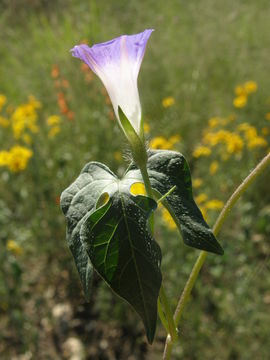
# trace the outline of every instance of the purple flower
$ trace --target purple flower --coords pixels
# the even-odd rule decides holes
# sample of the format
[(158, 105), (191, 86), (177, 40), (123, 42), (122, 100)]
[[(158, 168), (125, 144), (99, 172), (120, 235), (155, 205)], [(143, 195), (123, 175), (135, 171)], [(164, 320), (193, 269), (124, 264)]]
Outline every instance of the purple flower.
[(118, 107), (119, 106), (131, 123), (137, 133), (140, 134), (141, 120), (141, 108), (137, 84), (137, 79), (147, 42), (153, 30), (148, 29), (141, 33), (133, 35), (123, 35), (110, 41), (98, 44), (91, 47), (83, 44), (75, 46), (71, 51), (73, 56), (82, 60), (99, 76), (107, 90), (112, 102), (117, 119), (119, 120)]

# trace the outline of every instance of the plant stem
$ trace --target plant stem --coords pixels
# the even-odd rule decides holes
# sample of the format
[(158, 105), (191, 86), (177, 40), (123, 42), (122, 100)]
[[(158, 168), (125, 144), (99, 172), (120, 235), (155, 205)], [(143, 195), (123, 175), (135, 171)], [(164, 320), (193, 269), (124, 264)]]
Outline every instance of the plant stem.
[(172, 351), (174, 343), (173, 342), (171, 338), (170, 334), (168, 334), (166, 339), (164, 351), (162, 360), (163, 359), (164, 360), (170, 360), (171, 358)]
[(207, 256), (207, 252), (205, 251), (201, 251), (193, 267), (185, 286), (178, 303), (176, 309), (174, 316), (174, 321), (175, 319), (176, 327), (178, 325), (185, 306), (189, 298), (189, 296), (191, 292), (199, 273), (202, 266)]
[(231, 210), (235, 204), (241, 196), (255, 179), (263, 172), (268, 165), (270, 165), (270, 151), (260, 162), (255, 168), (245, 179), (235, 191), (225, 205), (220, 214), (213, 228), (214, 235), (218, 234), (224, 222), (228, 216)]
[[(152, 198), (154, 197), (150, 181), (147, 170), (146, 164), (143, 165), (145, 166), (141, 166), (140, 169), (141, 173), (144, 183), (146, 192), (149, 197)], [(154, 214), (151, 214), (150, 218), (149, 219), (149, 223), (152, 233), (154, 233)]]
[(157, 202), (158, 204), (164, 200), (176, 189), (176, 185), (174, 186), (165, 194), (159, 198), (158, 198)]
[(161, 301), (159, 296), (158, 301), (158, 313), (163, 326), (165, 329), (168, 334), (169, 332), (169, 331), (167, 319), (166, 319), (163, 311)]
[[(247, 189), (250, 185), (264, 170), (270, 163), (270, 153), (267, 154), (255, 168), (245, 179), (240, 185), (234, 192), (225, 205), (218, 218), (213, 228), (214, 235), (218, 234), (224, 222), (230, 213), (231, 210), (241, 196)], [(207, 251), (201, 251), (194, 265), (178, 302), (174, 316), (175, 325), (178, 326), (180, 320), (184, 309), (196, 281), (201, 268), (203, 265), (207, 256)], [(169, 360), (171, 357), (172, 350), (174, 343), (172, 338), (169, 334), (166, 340), (165, 347), (163, 355), (163, 360)]]
[(141, 174), (145, 185), (146, 192), (149, 197), (153, 198), (153, 193), (150, 181), (147, 170), (146, 163), (144, 166), (140, 167)]
[(173, 342), (177, 340), (178, 336), (175, 322), (173, 316), (172, 312), (171, 307), (168, 300), (164, 290), (163, 285), (161, 285), (159, 296), (165, 312), (168, 323), (169, 332)]

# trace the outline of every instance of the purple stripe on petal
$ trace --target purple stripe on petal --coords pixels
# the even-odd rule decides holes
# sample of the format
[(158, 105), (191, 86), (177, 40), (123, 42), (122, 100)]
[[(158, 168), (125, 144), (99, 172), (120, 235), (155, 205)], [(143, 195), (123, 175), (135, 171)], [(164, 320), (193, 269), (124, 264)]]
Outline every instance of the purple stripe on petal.
[(73, 48), (71, 49), (72, 55), (73, 56), (80, 59), (86, 63), (92, 70), (92, 71), (96, 73), (97, 64), (96, 63), (91, 54), (91, 48), (87, 45), (83, 44), (81, 45), (77, 45)]
[(141, 116), (141, 108), (137, 84), (137, 79), (147, 42), (153, 30), (148, 29), (143, 32), (133, 35), (123, 35), (112, 40), (102, 43), (94, 45), (90, 47), (84, 44), (75, 46), (71, 51), (73, 56), (82, 60), (99, 76), (107, 90), (112, 102), (116, 116), (119, 120), (118, 107), (119, 105), (139, 135), (140, 132)]
[(144, 54), (147, 42), (153, 30), (154, 29), (146, 29), (145, 31), (138, 34), (132, 35), (123, 35), (112, 40), (94, 45), (90, 47), (84, 44), (80, 45), (76, 45), (71, 51), (73, 56), (78, 58), (85, 62), (96, 74), (98, 69), (100, 69), (107, 64), (119, 64), (121, 59), (123, 39), (125, 44), (126, 48), (127, 55), (129, 60), (134, 61), (136, 64), (134, 70), (138, 76), (138, 74), (140, 67)]
[(130, 59), (134, 59), (136, 62), (136, 66), (137, 76), (138, 74), (145, 51), (148, 40), (151, 34), (154, 30), (152, 29), (146, 29), (145, 31), (138, 34), (126, 36), (126, 43), (128, 56)]
[(115, 64), (120, 62), (120, 54), (121, 56), (120, 45), (121, 37), (116, 38), (116, 39), (106, 42), (94, 45), (90, 47), (84, 44), (75, 46), (71, 51), (73, 56), (78, 58), (82, 60), (96, 73), (98, 72), (98, 69), (102, 69), (107, 64)]

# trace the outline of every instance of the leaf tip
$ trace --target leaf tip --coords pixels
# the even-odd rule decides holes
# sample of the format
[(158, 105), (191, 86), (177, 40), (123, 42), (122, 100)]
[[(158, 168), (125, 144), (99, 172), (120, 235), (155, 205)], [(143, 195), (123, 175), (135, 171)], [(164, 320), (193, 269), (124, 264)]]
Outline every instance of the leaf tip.
[(216, 254), (220, 255), (224, 255), (224, 250), (221, 245), (217, 242), (217, 246), (218, 245), (216, 249)]
[(152, 333), (148, 332), (146, 334), (148, 343), (149, 343), (151, 346), (154, 340), (155, 332), (155, 331), (150, 332)]

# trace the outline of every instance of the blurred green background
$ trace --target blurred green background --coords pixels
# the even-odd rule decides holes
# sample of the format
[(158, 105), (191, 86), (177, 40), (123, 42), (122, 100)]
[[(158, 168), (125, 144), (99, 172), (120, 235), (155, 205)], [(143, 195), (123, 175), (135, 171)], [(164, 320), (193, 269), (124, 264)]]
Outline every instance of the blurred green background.
[[(139, 78), (139, 87), (149, 145), (154, 148), (172, 148), (183, 153), (189, 161), (194, 181), (194, 195), (210, 225), (214, 224), (222, 205), (263, 156), (270, 150), (270, 64), (269, 60), (270, 38), (269, 25), (270, 5), (268, 0), (223, 1), (173, 0), (123, 1), (95, 0), (1, 0), (0, 5), (0, 276), (0, 359), (38, 359), (161, 359), (166, 334), (159, 324), (154, 346), (147, 345), (141, 321), (127, 305), (113, 294), (108, 287), (95, 277), (93, 295), (90, 304), (85, 302), (73, 261), (65, 241), (65, 220), (59, 208), (59, 195), (75, 179), (86, 162), (94, 160), (103, 162), (118, 174), (123, 173), (129, 158), (126, 142), (116, 125), (110, 103), (100, 81), (84, 66), (70, 55), (69, 49), (80, 42), (97, 43), (124, 34), (136, 33), (148, 28), (156, 29), (149, 41)], [(270, 351), (269, 339), (270, 321), (270, 195), (269, 191), (270, 169), (267, 169), (240, 201), (225, 224), (218, 238), (225, 250), (224, 257), (209, 255), (179, 327), (180, 341), (175, 348), (173, 359), (199, 360), (204, 359), (268, 359)], [(185, 246), (167, 214), (161, 210), (158, 215), (156, 237), (163, 250), (163, 275), (166, 289), (174, 306), (199, 252)]]

